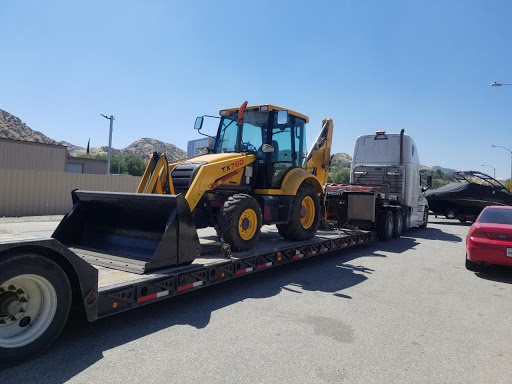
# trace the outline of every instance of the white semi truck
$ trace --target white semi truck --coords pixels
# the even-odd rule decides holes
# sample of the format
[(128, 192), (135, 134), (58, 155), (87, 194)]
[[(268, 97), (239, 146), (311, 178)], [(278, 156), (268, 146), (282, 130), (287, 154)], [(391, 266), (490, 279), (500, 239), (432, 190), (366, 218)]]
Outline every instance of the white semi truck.
[(426, 176), (423, 181), (421, 167), (417, 148), (412, 138), (402, 131), (398, 134), (388, 134), (384, 131), (378, 131), (373, 135), (364, 135), (357, 138), (352, 161), (350, 177), (350, 184), (328, 184), (327, 189), (327, 198), (326, 202), (328, 217), (337, 217), (336, 221), (343, 220), (345, 225), (352, 225), (362, 229), (375, 230), (378, 234), (380, 239), (386, 241), (393, 237), (399, 237), (405, 231), (411, 227), (426, 227), (428, 220), (428, 204), (423, 192), (431, 186), (431, 176)]

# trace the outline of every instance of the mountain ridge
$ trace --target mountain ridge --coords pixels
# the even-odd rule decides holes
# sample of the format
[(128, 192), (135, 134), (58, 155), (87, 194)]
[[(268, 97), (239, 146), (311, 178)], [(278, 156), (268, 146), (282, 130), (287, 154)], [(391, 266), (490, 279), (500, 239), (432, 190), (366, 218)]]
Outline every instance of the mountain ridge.
[[(20, 118), (0, 109), (0, 138), (34, 142), (49, 144), (57, 144), (67, 146), (70, 156), (77, 157), (86, 153), (86, 148), (72, 144), (66, 141), (56, 141), (45, 135), (41, 132), (34, 130), (25, 124)], [(118, 149), (112, 148), (112, 154), (130, 155), (134, 155), (146, 160), (154, 152), (166, 153), (168, 157), (169, 161), (175, 161), (186, 157), (186, 152), (173, 144), (150, 138), (140, 138), (124, 148)], [(109, 148), (103, 145), (102, 147), (90, 148), (90, 153), (94, 155), (97, 154), (106, 154)]]

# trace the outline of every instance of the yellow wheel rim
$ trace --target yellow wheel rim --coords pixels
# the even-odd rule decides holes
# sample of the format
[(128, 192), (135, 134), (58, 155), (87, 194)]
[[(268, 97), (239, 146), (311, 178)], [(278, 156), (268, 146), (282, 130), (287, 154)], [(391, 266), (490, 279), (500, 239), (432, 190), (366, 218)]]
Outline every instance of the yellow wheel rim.
[(256, 212), (252, 209), (246, 209), (241, 215), (239, 219), (238, 228), (240, 237), (244, 240), (251, 240), (256, 233), (257, 229), (257, 217)]
[(307, 196), (302, 200), (300, 214), (300, 219), (302, 226), (306, 229), (310, 228), (313, 224), (315, 216), (315, 207), (313, 199), (309, 196)]

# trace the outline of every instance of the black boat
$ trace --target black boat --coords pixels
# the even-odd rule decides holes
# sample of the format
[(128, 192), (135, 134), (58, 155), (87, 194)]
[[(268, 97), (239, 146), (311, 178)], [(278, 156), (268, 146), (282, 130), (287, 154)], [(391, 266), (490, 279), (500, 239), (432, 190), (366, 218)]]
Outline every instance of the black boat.
[(473, 221), (484, 208), (491, 205), (512, 206), (512, 195), (506, 187), (494, 178), (484, 173), (476, 171), (459, 171), (454, 173), (453, 176), (456, 182), (451, 183), (436, 189), (426, 191), (425, 196), (428, 201), (429, 209), (437, 215), (443, 215), (447, 218), (452, 219), (458, 219), (463, 222), (469, 220)]

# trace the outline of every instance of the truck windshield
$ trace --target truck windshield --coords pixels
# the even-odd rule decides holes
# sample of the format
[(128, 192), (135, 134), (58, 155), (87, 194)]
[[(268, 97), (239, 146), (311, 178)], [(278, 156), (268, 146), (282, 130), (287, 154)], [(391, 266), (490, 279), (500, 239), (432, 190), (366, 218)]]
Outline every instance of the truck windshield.
[[(256, 111), (245, 111), (243, 117), (243, 122), (241, 136), (238, 136), (238, 112), (236, 111), (229, 115), (221, 118), (219, 131), (215, 146), (215, 153), (224, 153), (242, 151), (258, 151), (263, 143), (264, 134), (266, 130), (268, 119), (268, 113)], [(240, 150), (237, 147), (237, 142), (239, 145)]]

